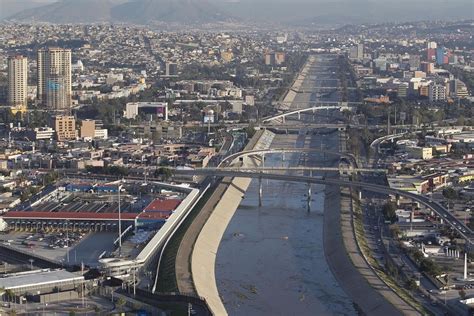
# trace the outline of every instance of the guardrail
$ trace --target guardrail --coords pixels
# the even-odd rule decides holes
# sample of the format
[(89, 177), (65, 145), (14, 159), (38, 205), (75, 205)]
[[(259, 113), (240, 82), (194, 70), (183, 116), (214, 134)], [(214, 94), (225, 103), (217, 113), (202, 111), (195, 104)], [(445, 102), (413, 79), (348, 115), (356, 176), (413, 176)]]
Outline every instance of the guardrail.
[(155, 293), (159, 278), (159, 272), (163, 255), (166, 248), (168, 244), (173, 237), (176, 232), (187, 217), (197, 204), (207, 191), (210, 188), (211, 184), (208, 184), (201, 192), (199, 196), (195, 201), (191, 207), (189, 209), (189, 213), (188, 211), (182, 219), (181, 219), (179, 224), (177, 224), (165, 242), (163, 246), (158, 260), (156, 272), (155, 277), (155, 281), (152, 289), (152, 293)]

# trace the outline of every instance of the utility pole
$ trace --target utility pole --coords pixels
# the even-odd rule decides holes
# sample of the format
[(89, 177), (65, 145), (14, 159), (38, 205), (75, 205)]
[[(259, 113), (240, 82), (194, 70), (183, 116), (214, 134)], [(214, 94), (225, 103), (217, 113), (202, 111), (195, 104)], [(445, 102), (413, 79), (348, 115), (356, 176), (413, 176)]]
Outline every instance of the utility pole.
[(134, 268), (133, 271), (133, 294), (135, 298), (136, 295), (136, 268)]
[(391, 133), (390, 119), (391, 109), (389, 105), (388, 107), (387, 122), (387, 135), (390, 135)]

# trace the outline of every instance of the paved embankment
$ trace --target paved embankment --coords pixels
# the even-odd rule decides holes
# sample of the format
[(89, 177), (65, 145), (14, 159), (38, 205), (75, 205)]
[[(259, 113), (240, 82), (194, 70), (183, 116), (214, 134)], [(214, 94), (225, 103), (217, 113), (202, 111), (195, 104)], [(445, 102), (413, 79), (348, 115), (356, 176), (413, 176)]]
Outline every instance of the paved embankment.
[[(351, 199), (345, 195), (341, 200), (341, 194), (339, 188), (332, 186), (326, 186), (326, 205), (324, 221), (324, 246), (326, 258), (333, 273), (338, 280), (339, 284), (359, 308), (367, 315), (382, 315), (386, 316), (403, 314), (410, 315), (414, 315), (418, 314), (415, 310), (410, 307), (379, 279), (370, 268), (359, 251), (355, 240), (352, 227), (350, 210), (351, 204)], [(341, 214), (341, 207), (343, 210)]]
[[(241, 202), (242, 198), (252, 179), (238, 178), (234, 178), (230, 183), (227, 189), (215, 207), (201, 231), (194, 245), (191, 261), (192, 278), (196, 292), (200, 296), (205, 297), (210, 308), (215, 315), (227, 315), (226, 310), (220, 298), (215, 277), (215, 267), (216, 255), (223, 235), (230, 221)], [(273, 138), (274, 134), (268, 131), (263, 131), (254, 146), (250, 144), (246, 148), (247, 150), (252, 148), (257, 149), (269, 148)], [(244, 165), (251, 166), (255, 166), (260, 163), (256, 159), (249, 158), (244, 160)]]
[(305, 80), (309, 70), (313, 64), (314, 64), (315, 60), (314, 56), (310, 56), (302, 69), (294, 81), (290, 89), (288, 90), (283, 99), (283, 103), (287, 105), (292, 103), (295, 99), (297, 95), (297, 91), (299, 91), (302, 85)]

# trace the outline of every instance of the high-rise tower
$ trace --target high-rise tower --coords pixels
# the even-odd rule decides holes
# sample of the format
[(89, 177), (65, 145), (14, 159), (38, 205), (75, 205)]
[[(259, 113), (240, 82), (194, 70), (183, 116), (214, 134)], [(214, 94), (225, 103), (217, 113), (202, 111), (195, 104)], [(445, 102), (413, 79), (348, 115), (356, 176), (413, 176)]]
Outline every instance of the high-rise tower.
[(37, 61), (38, 73), (38, 85), (37, 90), (39, 102), (53, 110), (69, 110), (71, 105), (71, 49), (53, 48), (45, 48), (38, 51)]
[(12, 56), (8, 58), (8, 105), (18, 110), (22, 110), (26, 109), (27, 105), (27, 86), (28, 64), (27, 58), (18, 54), (17, 56)]

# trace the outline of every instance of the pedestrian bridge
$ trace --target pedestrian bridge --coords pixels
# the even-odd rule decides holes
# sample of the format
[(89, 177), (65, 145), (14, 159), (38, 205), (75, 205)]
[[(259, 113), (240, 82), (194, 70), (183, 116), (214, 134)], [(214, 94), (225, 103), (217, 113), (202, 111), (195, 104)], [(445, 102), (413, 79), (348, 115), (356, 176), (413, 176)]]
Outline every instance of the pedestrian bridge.
[(284, 123), (286, 117), (288, 116), (297, 114), (298, 115), (298, 119), (301, 119), (300, 114), (306, 112), (313, 112), (313, 113), (320, 110), (338, 110), (342, 111), (345, 110), (349, 110), (352, 108), (347, 104), (343, 104), (345, 105), (340, 104), (340, 105), (318, 106), (294, 110), (268, 117), (262, 119), (262, 122), (265, 123), (271, 122), (277, 120), (282, 119)]
[(337, 156), (345, 158), (354, 166), (356, 166), (356, 161), (355, 157), (351, 154), (313, 148), (270, 148), (272, 149), (251, 150), (243, 151), (230, 155), (220, 162), (219, 167), (225, 167), (230, 165), (236, 159), (248, 156), (262, 156), (263, 164), (264, 167), (264, 156), (267, 154), (282, 154), (282, 158), (284, 161), (286, 153), (320, 153), (324, 154)]

